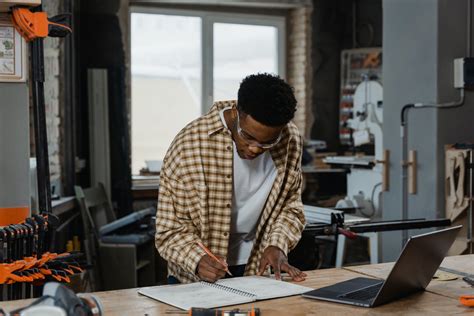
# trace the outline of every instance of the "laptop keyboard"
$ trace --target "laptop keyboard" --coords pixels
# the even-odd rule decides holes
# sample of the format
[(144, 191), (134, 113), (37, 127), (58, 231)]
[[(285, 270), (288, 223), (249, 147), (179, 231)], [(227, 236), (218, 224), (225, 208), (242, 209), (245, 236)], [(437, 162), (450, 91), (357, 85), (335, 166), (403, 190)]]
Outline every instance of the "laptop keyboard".
[(340, 298), (346, 298), (354, 300), (358, 300), (362, 301), (369, 300), (375, 297), (383, 284), (383, 282), (382, 282), (362, 289), (340, 295)]

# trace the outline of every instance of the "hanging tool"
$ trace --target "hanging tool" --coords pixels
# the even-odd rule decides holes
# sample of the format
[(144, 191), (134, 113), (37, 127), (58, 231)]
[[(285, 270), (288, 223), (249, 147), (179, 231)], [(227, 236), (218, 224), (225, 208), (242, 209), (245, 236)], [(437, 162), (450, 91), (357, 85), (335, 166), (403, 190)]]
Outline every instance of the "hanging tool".
[(47, 134), (45, 114), (44, 85), (44, 73), (43, 38), (48, 36), (53, 37), (64, 37), (73, 32), (67, 22), (69, 15), (58, 15), (48, 19), (46, 12), (41, 12), (42, 6), (34, 8), (35, 12), (31, 12), (29, 8), (19, 7), (12, 7), (12, 19), (14, 26), (19, 33), (24, 37), (26, 41), (31, 42), (31, 64), (32, 92), (34, 115), (35, 144), (37, 164), (38, 198), (38, 205), (40, 213), (51, 213), (51, 194)]
[(31, 12), (28, 8), (22, 7), (15, 7), (12, 11), (12, 17), (16, 30), (29, 42), (38, 38), (53, 37), (64, 37), (73, 32), (69, 26), (67, 20), (70, 16), (65, 14), (55, 16), (51, 18), (48, 18), (46, 12)]
[[(34, 215), (30, 218), (26, 218), (22, 223), (7, 226), (0, 229), (0, 250), (1, 255), (0, 268), (0, 299), (5, 300), (27, 298), (33, 296), (39, 296), (42, 287), (46, 281), (70, 282), (69, 276), (83, 271), (82, 257), (83, 253), (64, 253), (60, 254), (47, 252), (48, 239), (54, 231), (54, 227), (58, 224), (58, 217), (45, 213), (40, 215)], [(5, 286), (7, 295), (3, 295)]]

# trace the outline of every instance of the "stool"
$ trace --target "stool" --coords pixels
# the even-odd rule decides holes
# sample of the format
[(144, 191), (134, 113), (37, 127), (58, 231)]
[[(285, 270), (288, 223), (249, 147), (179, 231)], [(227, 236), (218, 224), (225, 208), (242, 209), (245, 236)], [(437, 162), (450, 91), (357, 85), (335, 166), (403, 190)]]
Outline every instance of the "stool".
[[(369, 232), (365, 233), (357, 233), (358, 236), (364, 237), (369, 239), (369, 247), (370, 263), (375, 264), (379, 263), (378, 256), (378, 234), (375, 232)], [(337, 248), (335, 268), (341, 268), (344, 259), (345, 253), (346, 240), (346, 236), (342, 235), (343, 234), (338, 234), (337, 239)]]

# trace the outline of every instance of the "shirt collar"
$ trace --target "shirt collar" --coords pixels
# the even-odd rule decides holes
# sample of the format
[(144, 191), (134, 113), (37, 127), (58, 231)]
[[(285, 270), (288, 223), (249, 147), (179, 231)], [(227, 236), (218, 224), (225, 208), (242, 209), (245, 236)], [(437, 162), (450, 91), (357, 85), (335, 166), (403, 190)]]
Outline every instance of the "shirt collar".
[(224, 124), (223, 124), (221, 119), (219, 113), (223, 108), (230, 107), (235, 108), (237, 103), (234, 99), (230, 101), (219, 101), (214, 103), (209, 112), (207, 115), (209, 119), (208, 131), (208, 135), (210, 136), (214, 135), (225, 128)]

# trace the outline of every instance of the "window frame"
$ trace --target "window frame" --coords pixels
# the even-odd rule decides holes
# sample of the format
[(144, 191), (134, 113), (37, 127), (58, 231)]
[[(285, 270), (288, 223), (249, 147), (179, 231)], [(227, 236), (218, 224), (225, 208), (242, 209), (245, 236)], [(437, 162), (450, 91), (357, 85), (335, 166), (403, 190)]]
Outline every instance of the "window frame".
[[(213, 30), (214, 23), (224, 23), (250, 25), (271, 26), (277, 28), (277, 53), (278, 59), (277, 63), (278, 73), (281, 78), (286, 79), (286, 16), (270, 15), (208, 11), (167, 8), (151, 7), (135, 5), (130, 7), (129, 16), (130, 21), (133, 13), (155, 14), (180, 16), (201, 17), (201, 77), (201, 113), (205, 113), (209, 110), (213, 103), (214, 94), (214, 55), (214, 34)], [(129, 52), (131, 52), (131, 39), (129, 41)], [(131, 37), (131, 29), (129, 33)]]

